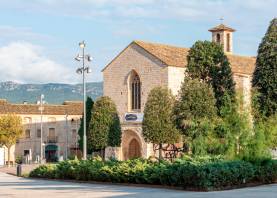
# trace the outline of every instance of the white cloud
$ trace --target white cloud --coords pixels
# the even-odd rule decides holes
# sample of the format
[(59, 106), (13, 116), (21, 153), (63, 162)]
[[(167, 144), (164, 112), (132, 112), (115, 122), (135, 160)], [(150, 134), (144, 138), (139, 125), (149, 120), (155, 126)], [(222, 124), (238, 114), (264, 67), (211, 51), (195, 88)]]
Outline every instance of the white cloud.
[(256, 16), (261, 10), (264, 14), (271, 15), (276, 15), (276, 0), (228, 0), (195, 0), (191, 1), (183, 0), (77, 0), (35, 0), (22, 3), (21, 0), (5, 1), (1, 2), (1, 7), (16, 8), (25, 11), (48, 13), (55, 15), (60, 15), (74, 17), (96, 18), (100, 16), (109, 18), (112, 17), (146, 18), (151, 18), (189, 20), (206, 20), (217, 19), (222, 15), (227, 18), (234, 18), (240, 20), (240, 15), (251, 11), (251, 16)]
[(68, 83), (76, 82), (76, 75), (74, 75), (74, 71), (72, 71), (67, 67), (43, 56), (43, 49), (39, 46), (37, 46), (27, 42), (13, 42), (9, 44), (0, 48), (0, 81), (12, 81), (34, 83), (59, 82), (63, 82)]
[(31, 41), (49, 40), (54, 38), (47, 35), (37, 33), (33, 32), (31, 28), (27, 27), (22, 27), (6, 26), (0, 25), (0, 39), (3, 40), (8, 41), (16, 39), (18, 40)]

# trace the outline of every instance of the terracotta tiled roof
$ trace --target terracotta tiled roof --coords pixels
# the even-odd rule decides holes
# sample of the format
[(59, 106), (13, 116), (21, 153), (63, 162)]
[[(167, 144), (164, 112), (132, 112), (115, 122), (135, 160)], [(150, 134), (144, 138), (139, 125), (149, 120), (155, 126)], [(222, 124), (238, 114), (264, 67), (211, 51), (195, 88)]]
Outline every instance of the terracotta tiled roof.
[[(187, 65), (187, 60), (186, 58), (188, 54), (189, 50), (189, 48), (185, 48), (167, 45), (162, 44), (150, 43), (142, 41), (136, 41), (132, 42), (134, 43), (141, 47), (148, 52), (159, 59), (163, 62), (168, 66), (181, 67), (186, 67)], [(255, 62), (256, 58), (254, 57), (250, 57), (234, 55), (227, 55), (228, 58), (231, 65), (232, 71), (235, 73), (239, 73), (243, 74), (252, 75), (254, 71), (255, 67)]]
[(223, 24), (221, 24), (213, 28), (209, 29), (210, 32), (223, 31), (225, 30), (226, 31), (234, 32), (236, 30), (234, 29), (229, 27)]
[(229, 62), (230, 62), (233, 73), (238, 73), (243, 74), (252, 75), (255, 69), (255, 65), (256, 59), (255, 57), (251, 57), (235, 55), (227, 55)]
[(154, 43), (150, 43), (141, 41), (134, 41), (136, 44), (143, 48), (151, 54), (155, 56), (167, 65), (169, 66), (184, 67), (186, 64), (187, 66), (187, 60), (186, 58), (188, 54), (189, 48), (185, 48), (167, 45)]
[[(67, 115), (65, 114), (72, 115), (82, 115), (82, 102), (74, 102), (66, 101), (68, 102), (64, 102), (64, 104), (60, 105), (54, 105), (46, 104), (42, 106), (44, 107), (43, 114), (46, 115)], [(7, 100), (0, 99), (0, 114), (14, 113), (17, 114), (40, 114), (39, 105), (33, 104), (12, 104), (6, 101)]]

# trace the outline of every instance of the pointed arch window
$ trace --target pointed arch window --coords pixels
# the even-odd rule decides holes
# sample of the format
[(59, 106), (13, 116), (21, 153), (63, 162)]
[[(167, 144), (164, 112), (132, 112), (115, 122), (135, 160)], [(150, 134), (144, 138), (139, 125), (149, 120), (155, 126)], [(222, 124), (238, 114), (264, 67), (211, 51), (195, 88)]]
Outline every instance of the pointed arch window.
[(136, 72), (133, 76), (133, 77), (131, 81), (131, 106), (132, 110), (140, 110), (141, 108), (141, 82), (139, 77), (137, 73)]
[(230, 33), (228, 33), (227, 36), (227, 52), (230, 52), (231, 51), (230, 46)]
[(216, 35), (216, 42), (219, 43), (220, 43), (220, 34), (218, 32)]

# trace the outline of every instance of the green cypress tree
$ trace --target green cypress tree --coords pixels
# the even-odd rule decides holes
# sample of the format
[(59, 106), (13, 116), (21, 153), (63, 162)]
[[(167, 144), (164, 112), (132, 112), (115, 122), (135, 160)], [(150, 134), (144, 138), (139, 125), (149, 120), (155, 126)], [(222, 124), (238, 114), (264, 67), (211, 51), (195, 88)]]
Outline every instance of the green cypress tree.
[(216, 100), (216, 105), (219, 112), (223, 104), (223, 96), (226, 94), (230, 95), (233, 100), (235, 100), (235, 84), (233, 80), (230, 64), (227, 57), (224, 53), (222, 46), (214, 42), (206, 41), (198, 41), (190, 48), (189, 53), (187, 58), (188, 60), (187, 72), (189, 77), (201, 79), (210, 84), (213, 88)]
[[(89, 129), (89, 125), (91, 118), (91, 113), (93, 106), (94, 103), (91, 97), (87, 97), (86, 104), (86, 129), (87, 133)], [(80, 127), (78, 131), (79, 139), (78, 141), (79, 147), (82, 151), (83, 147), (83, 116), (80, 121), (81, 121), (80, 123)], [(89, 149), (88, 148), (88, 153), (90, 153), (93, 151)]]
[(116, 105), (114, 103), (109, 97), (105, 96), (103, 96), (96, 100), (93, 107), (92, 115), (89, 127), (88, 140), (88, 147), (93, 150), (101, 150), (102, 152), (102, 157), (104, 157), (104, 149), (108, 146), (117, 147), (115, 146), (120, 146), (121, 142), (121, 129), (119, 117), (117, 113)]
[(268, 117), (276, 113), (277, 111), (277, 18), (274, 18), (270, 23), (266, 33), (261, 42), (258, 49), (258, 54), (256, 62), (256, 67), (253, 75), (252, 86), (257, 90), (258, 94), (258, 98), (259, 108), (260, 114), (264, 115)]
[(159, 145), (159, 159), (162, 159), (162, 144), (167, 143), (172, 144), (178, 142), (180, 135), (174, 124), (172, 117), (174, 102), (174, 98), (170, 91), (166, 88), (162, 87), (157, 87), (152, 89), (149, 94), (145, 105), (144, 114), (144, 118), (142, 123), (143, 135), (146, 141)]

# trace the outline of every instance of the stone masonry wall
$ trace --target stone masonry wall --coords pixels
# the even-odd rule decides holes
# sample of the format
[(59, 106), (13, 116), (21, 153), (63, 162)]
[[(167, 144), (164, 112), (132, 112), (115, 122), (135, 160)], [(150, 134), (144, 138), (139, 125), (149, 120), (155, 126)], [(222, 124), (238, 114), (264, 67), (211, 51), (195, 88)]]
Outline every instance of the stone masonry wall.
[(163, 65), (164, 64), (141, 48), (134, 44), (132, 44), (122, 53), (103, 71), (104, 87), (103, 91), (105, 96), (110, 96), (115, 103), (120, 116), (120, 118), (122, 123), (125, 113), (129, 112), (128, 103), (129, 103), (128, 98), (129, 91), (128, 84), (128, 80), (129, 76), (133, 70), (139, 75), (141, 82), (141, 112), (143, 112), (147, 97), (150, 90), (157, 86), (166, 86), (168, 83), (167, 67)]

